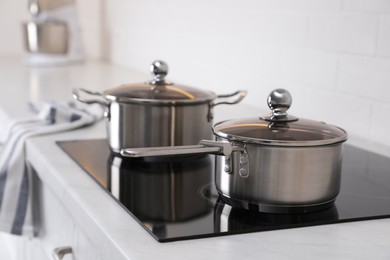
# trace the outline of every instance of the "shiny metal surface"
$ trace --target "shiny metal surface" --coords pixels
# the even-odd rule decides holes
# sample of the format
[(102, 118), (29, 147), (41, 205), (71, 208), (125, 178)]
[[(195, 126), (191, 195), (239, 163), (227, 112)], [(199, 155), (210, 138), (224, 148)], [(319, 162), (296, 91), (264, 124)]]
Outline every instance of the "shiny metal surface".
[[(72, 92), (73, 98), (83, 103), (90, 104), (92, 104), (97, 103), (105, 107), (107, 107), (109, 106), (109, 102), (105, 100), (103, 96), (100, 92), (92, 91), (80, 88), (74, 88), (76, 89), (72, 89)], [(82, 97), (80, 92), (82, 92), (86, 94), (98, 97), (98, 99), (89, 99)]]
[(267, 103), (269, 107), (271, 110), (271, 115), (263, 117), (261, 118), (267, 121), (274, 122), (289, 122), (299, 120), (295, 117), (290, 115), (288, 115), (287, 111), (290, 107), (292, 103), (292, 97), (289, 91), (285, 89), (274, 89), (269, 95), (267, 99)]
[(53, 259), (56, 260), (61, 260), (63, 259), (65, 255), (70, 254), (74, 253), (73, 252), (72, 248), (68, 246), (63, 246), (65, 247), (60, 247), (53, 249), (52, 254)]
[(249, 118), (230, 120), (220, 122), (213, 126), (213, 131), (215, 135), (232, 141), (236, 141), (245, 143), (266, 145), (292, 147), (302, 147), (332, 145), (336, 143), (346, 141), (347, 137), (347, 132), (342, 128), (328, 124), (324, 122), (295, 117), (287, 114), (287, 111), (290, 107), (292, 103), (292, 98), (290, 93), (285, 89), (275, 89), (269, 95), (267, 101), (268, 105), (271, 110), (271, 115), (257, 118)]
[(203, 145), (190, 145), (188, 146), (171, 146), (157, 147), (135, 148), (131, 148), (123, 149), (119, 152), (122, 156), (134, 158), (144, 157), (163, 156), (179, 155), (202, 154), (219, 154), (222, 152), (220, 147), (206, 147)]
[(224, 201), (238, 207), (265, 212), (282, 213), (291, 213), (300, 209), (309, 210), (321, 210), (331, 205), (339, 193), (340, 188), (342, 157), (343, 143), (347, 138), (346, 130), (321, 122), (298, 118), (288, 115), (287, 111), (292, 103), (291, 93), (284, 89), (275, 89), (270, 93), (267, 102), (272, 112), (270, 116), (248, 119), (231, 120), (219, 123), (213, 126), (213, 131), (218, 140), (231, 142), (233, 146), (241, 145), (246, 153), (234, 153), (228, 157), (216, 157), (216, 168), (215, 183), (219, 194)]
[(28, 10), (32, 16), (36, 16), (41, 12), (41, 8), (38, 2), (38, 0), (29, 0), (28, 3)]
[[(218, 192), (222, 197), (227, 198), (226, 202), (235, 204), (233, 206), (249, 209), (255, 209), (263, 212), (284, 213), (291, 213), (291, 211), (299, 211), (299, 207), (308, 210), (319, 210), (330, 206), (337, 196), (340, 189), (343, 143), (324, 146), (302, 147), (289, 147), (267, 146), (255, 144), (246, 144), (234, 142), (229, 146), (226, 139), (218, 138), (216, 142), (211, 142), (205, 145), (174, 147), (158, 147), (122, 150), (122, 155), (130, 157), (137, 157), (160, 156), (202, 153), (208, 153), (225, 156), (217, 156), (216, 165), (215, 184)], [(224, 154), (222, 147), (228, 147)]]
[(155, 60), (150, 66), (150, 71), (153, 77), (153, 80), (149, 82), (151, 83), (149, 84), (160, 85), (173, 84), (171, 83), (167, 83), (165, 80), (165, 78), (168, 73), (169, 68), (167, 63), (163, 61), (159, 60)]
[[(177, 167), (171, 167), (174, 171), (178, 170), (175, 180), (159, 181), (159, 174), (164, 173), (167, 168), (159, 165), (153, 166), (153, 162), (161, 161), (168, 162), (169, 157), (159, 158), (132, 159), (127, 161), (143, 161), (146, 167), (139, 167), (136, 172), (140, 171), (145, 178), (149, 178), (142, 181), (143, 185), (132, 184), (134, 165), (119, 165), (124, 169), (122, 177), (126, 179), (110, 177), (107, 162), (111, 152), (105, 139), (87, 139), (58, 142), (59, 147), (77, 163), (81, 166), (87, 175), (97, 182), (108, 195), (113, 195), (118, 198), (115, 202), (127, 209), (137, 222), (159, 242), (164, 242), (220, 236), (277, 230), (289, 228), (300, 228), (309, 226), (371, 220), (390, 217), (390, 161), (388, 157), (378, 155), (346, 144), (343, 153), (342, 181), (339, 194), (333, 206), (319, 211), (312, 211), (325, 204), (310, 206), (310, 212), (305, 208), (300, 208), (292, 214), (276, 214), (244, 210), (226, 205), (219, 197), (212, 181), (204, 186), (200, 181), (203, 171), (195, 171), (201, 164), (190, 156), (181, 156), (172, 158), (183, 164)], [(209, 213), (176, 223), (165, 223), (154, 216), (170, 216), (165, 214), (169, 212), (183, 212), (179, 206), (193, 206), (188, 210), (195, 210), (198, 204), (192, 204), (191, 199), (197, 189), (200, 196), (209, 201)], [(187, 173), (182, 170), (182, 166), (193, 173), (193, 179), (186, 181), (181, 186), (182, 175)], [(206, 167), (204, 171), (214, 175), (214, 166)], [(141, 204), (142, 211), (138, 210), (132, 203)], [(120, 189), (109, 190), (114, 185), (114, 181)], [(178, 193), (172, 192), (175, 185)], [(177, 221), (179, 215), (173, 215)], [(149, 174), (157, 174), (154, 178)], [(140, 194), (140, 188), (145, 190)], [(176, 197), (170, 194), (179, 194)], [(146, 169), (150, 167), (151, 171)], [(112, 180), (111, 184), (107, 183)]]
[[(247, 91), (245, 90), (238, 90), (238, 91), (231, 93), (227, 94), (217, 95), (217, 99), (212, 104), (212, 106), (216, 107), (215, 106), (224, 104), (231, 105), (236, 104), (240, 102), (246, 97), (247, 93)], [(230, 99), (233, 97), (235, 99)]]
[[(212, 129), (219, 142), (231, 144), (230, 151), (240, 151), (235, 153), (211, 149), (211, 153), (225, 156), (217, 156), (215, 182), (219, 194), (226, 202), (238, 207), (266, 212), (289, 213), (300, 208), (307, 210), (318, 210), (331, 205), (339, 193), (340, 187), (343, 143), (347, 139), (347, 134), (343, 129), (317, 121), (296, 118), (288, 116), (286, 111), (290, 107), (292, 99), (288, 91), (280, 88), (270, 93), (269, 104), (273, 114), (267, 119), (248, 119), (230, 120), (216, 124)], [(144, 148), (138, 151), (130, 151), (121, 154), (132, 157), (202, 153), (209, 151), (204, 146), (180, 147), (173, 147), (164, 152), (164, 148)]]
[(74, 0), (28, 0), (28, 9), (31, 15), (35, 16), (43, 12), (54, 10), (63, 6), (68, 5), (74, 3)]
[(265, 226), (269, 224), (269, 225), (274, 227), (280, 224), (285, 227), (288, 225), (306, 226), (306, 224), (312, 223), (314, 221), (322, 222), (323, 223), (329, 221), (335, 221), (339, 220), (339, 213), (336, 206), (332, 206), (320, 211), (308, 213), (306, 212), (302, 212), (294, 214), (277, 214), (243, 210), (236, 208), (224, 203), (217, 203), (214, 212), (215, 220), (215, 228), (219, 231), (223, 232), (236, 231), (247, 228), (254, 223), (260, 223)]
[[(156, 60), (151, 64), (150, 69), (153, 79), (147, 82), (124, 84), (104, 91), (102, 94), (107, 100), (126, 103), (135, 103), (147, 105), (150, 104), (154, 105), (158, 104), (163, 105), (191, 105), (201, 103), (209, 103), (216, 99), (217, 95), (211, 91), (184, 85), (171, 83), (165, 80), (165, 78), (168, 73), (168, 66), (164, 61)], [(235, 94), (231, 94), (230, 96), (237, 95)]]
[(247, 144), (245, 148), (249, 157), (249, 175), (246, 179), (239, 175), (240, 167), (239, 159), (239, 154), (232, 154), (232, 173), (226, 173), (224, 170), (226, 166), (226, 159), (222, 156), (216, 157), (216, 174), (215, 181), (217, 189), (221, 196), (234, 199), (242, 202), (241, 206), (248, 209), (253, 207), (259, 208), (263, 211), (273, 212), (278, 211), (280, 207), (306, 207), (312, 205), (316, 205), (333, 201), (339, 193), (340, 187), (343, 143), (334, 144), (334, 145), (311, 147), (288, 147), (264, 146), (253, 144)]
[(291, 122), (276, 123), (265, 121), (259, 118), (245, 118), (243, 119), (236, 119), (223, 121), (215, 124), (212, 129), (215, 135), (232, 141), (236, 141), (246, 143), (287, 147), (299, 147), (320, 146), (332, 144), (346, 141), (348, 135), (345, 130), (336, 126), (328, 124), (318, 121), (300, 118), (301, 119)]
[(110, 146), (114, 152), (119, 153), (121, 149), (126, 148), (162, 146), (189, 145), (197, 144), (201, 139), (212, 139), (212, 134), (211, 130), (212, 122), (208, 118), (210, 112), (210, 108), (208, 104), (200, 104), (188, 106), (159, 106), (132, 104), (125, 104), (117, 102), (112, 102), (109, 107), (109, 114), (107, 126), (108, 137)]
[[(153, 62), (150, 68), (154, 79), (149, 82), (122, 85), (105, 91), (101, 93), (79, 88), (73, 90), (73, 97), (78, 101), (89, 104), (96, 103), (106, 107), (107, 129), (109, 144), (113, 152), (119, 153), (121, 149), (128, 148), (169, 146), (194, 145), (203, 139), (211, 139), (213, 135), (211, 130), (212, 126), (214, 106), (225, 104), (238, 104), (248, 93), (243, 89), (232, 93), (217, 96), (215, 93), (186, 86), (175, 85), (164, 80), (168, 72), (168, 66), (165, 62), (157, 60)], [(83, 97), (83, 94), (93, 96), (93, 98)]]
[(209, 211), (209, 201), (201, 195), (202, 188), (209, 185), (212, 180), (214, 165), (213, 161), (209, 156), (205, 155), (177, 158), (167, 158), (166, 160), (148, 161), (129, 159), (113, 155), (109, 160), (108, 188), (113, 195), (134, 214), (146, 221), (156, 221), (166, 223), (186, 221), (193, 218), (201, 216)]
[(207, 90), (179, 84), (175, 84), (171, 82), (166, 81), (165, 78), (168, 73), (168, 66), (164, 61), (156, 60), (151, 64), (150, 69), (153, 79), (147, 82), (124, 84), (104, 91), (102, 94), (107, 100), (126, 103), (135, 103), (147, 105), (149, 104), (154, 105), (158, 104), (163, 105), (190, 105), (202, 103), (208, 103), (212, 106), (223, 104), (235, 104), (241, 101), (246, 95), (246, 91), (242, 90), (227, 94), (217, 96), (214, 92)]
[(33, 53), (62, 54), (66, 54), (68, 51), (68, 40), (69, 34), (68, 27), (65, 23), (58, 21), (45, 21), (43, 22), (28, 22), (23, 24), (23, 31), (25, 47), (26, 51)]
[(230, 156), (233, 151), (242, 151), (242, 147), (233, 147), (229, 142), (225, 142), (205, 140), (201, 140), (199, 144), (200, 145), (178, 146), (150, 147), (138, 148), (132, 148), (122, 149), (120, 153), (122, 156), (134, 158), (141, 157), (167, 156), (174, 155), (179, 155), (202, 154), (214, 154), (221, 155)]

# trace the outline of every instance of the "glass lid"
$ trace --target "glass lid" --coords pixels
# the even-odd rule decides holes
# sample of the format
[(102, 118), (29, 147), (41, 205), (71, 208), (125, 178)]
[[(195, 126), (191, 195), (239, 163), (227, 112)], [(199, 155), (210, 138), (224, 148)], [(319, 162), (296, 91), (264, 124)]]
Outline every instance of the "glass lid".
[(323, 122), (313, 120), (297, 118), (286, 113), (292, 102), (291, 94), (286, 89), (275, 89), (269, 96), (267, 102), (272, 111), (270, 115), (265, 117), (245, 119), (229, 120), (214, 125), (213, 130), (216, 135), (224, 138), (228, 138), (231, 141), (239, 141), (249, 143), (253, 143), (280, 146), (314, 146), (334, 144), (345, 141), (347, 137), (346, 131), (336, 126), (330, 125)]
[(105, 91), (104, 94), (107, 99), (121, 102), (136, 103), (191, 103), (199, 103), (208, 102), (215, 99), (217, 97), (215, 93), (208, 91), (186, 86), (174, 84), (165, 80), (165, 77), (168, 73), (168, 66), (165, 62), (157, 60), (152, 63), (150, 67), (150, 70), (153, 76), (153, 80), (143, 83), (125, 84)]

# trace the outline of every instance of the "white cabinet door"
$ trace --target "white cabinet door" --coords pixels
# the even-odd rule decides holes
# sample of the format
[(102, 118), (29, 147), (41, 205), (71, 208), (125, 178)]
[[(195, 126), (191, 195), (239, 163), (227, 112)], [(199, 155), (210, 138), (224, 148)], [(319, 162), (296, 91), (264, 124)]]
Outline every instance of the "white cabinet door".
[(53, 193), (50, 189), (43, 184), (35, 173), (34, 175), (34, 194), (36, 203), (36, 207), (39, 230), (39, 234), (38, 237), (41, 242), (44, 251), (48, 259), (54, 259), (52, 255), (54, 248), (67, 247), (71, 247), (73, 252), (64, 256), (64, 260), (70, 259), (75, 260), (94, 260), (101, 259), (86, 237), (81, 231), (72, 218), (70, 214), (66, 211), (61, 202)]
[(18, 260), (17, 255), (18, 250), (17, 250), (19, 243), (23, 243), (23, 239), (6, 233), (0, 232), (0, 249), (1, 255), (0, 259)]
[(3, 260), (37, 260), (35, 259), (43, 260), (47, 260), (52, 259), (47, 257), (42, 248), (42, 244), (39, 238), (30, 238), (22, 236), (13, 235), (6, 233), (0, 232), (0, 259)]

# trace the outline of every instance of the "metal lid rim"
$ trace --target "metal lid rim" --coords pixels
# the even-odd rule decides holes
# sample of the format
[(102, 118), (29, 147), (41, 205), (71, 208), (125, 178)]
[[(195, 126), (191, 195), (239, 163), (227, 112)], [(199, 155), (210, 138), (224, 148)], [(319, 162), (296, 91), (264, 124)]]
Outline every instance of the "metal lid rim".
[(215, 95), (211, 98), (206, 98), (190, 100), (166, 100), (152, 99), (132, 98), (128, 98), (120, 97), (109, 95), (105, 95), (105, 98), (110, 101), (113, 101), (121, 103), (141, 104), (150, 105), (180, 105), (178, 104), (185, 105), (189, 105), (203, 103), (208, 103), (216, 99), (217, 95), (213, 94)]

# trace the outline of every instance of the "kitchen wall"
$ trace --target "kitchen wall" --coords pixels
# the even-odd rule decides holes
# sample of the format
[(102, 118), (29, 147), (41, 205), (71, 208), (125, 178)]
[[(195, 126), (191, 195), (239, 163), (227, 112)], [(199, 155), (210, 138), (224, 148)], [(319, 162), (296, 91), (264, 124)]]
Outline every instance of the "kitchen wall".
[[(294, 101), (290, 111), (294, 115), (321, 120), (341, 126), (348, 130), (353, 141), (368, 141), (376, 145), (384, 145), (390, 149), (390, 138), (388, 134), (390, 126), (387, 114), (390, 109), (390, 0), (212, 0), (141, 0), (79, 0), (78, 4), (80, 23), (88, 56), (94, 58), (102, 58), (132, 69), (146, 73), (151, 62), (156, 59), (162, 59), (168, 62), (170, 67), (169, 80), (212, 90), (218, 93), (224, 93), (243, 88), (250, 92), (244, 104), (254, 107), (250, 117), (266, 111), (266, 97), (271, 90), (278, 87), (288, 88), (293, 96)], [(20, 31), (14, 29), (27, 17), (26, 1), (0, 1), (0, 32), (9, 32), (0, 42), (0, 55), (22, 54)]]
[(103, 37), (107, 41), (103, 54), (109, 59), (128, 68), (145, 71), (151, 61), (157, 58), (166, 60), (170, 66), (169, 77), (175, 81), (210, 89), (222, 93), (241, 88), (248, 89), (249, 95), (245, 102), (255, 108), (266, 108), (265, 98), (271, 90), (278, 87), (288, 88), (295, 99), (289, 112), (295, 115), (321, 120), (341, 126), (348, 130), (353, 140), (361, 139), (380, 144), (390, 145), (388, 114), (390, 110), (390, 0), (215, 0), (211, 1), (203, 0), (182, 1), (178, 0), (107, 0), (103, 3), (102, 14), (105, 22)]
[[(22, 43), (21, 39), (21, 23), (27, 16), (27, 1), (18, 1), (0, 0), (0, 32), (1, 36), (0, 45), (0, 56), (5, 56), (3, 55), (9, 56), (17, 54), (20, 54), (21, 50)], [(22, 10), (26, 10), (25, 12)]]

